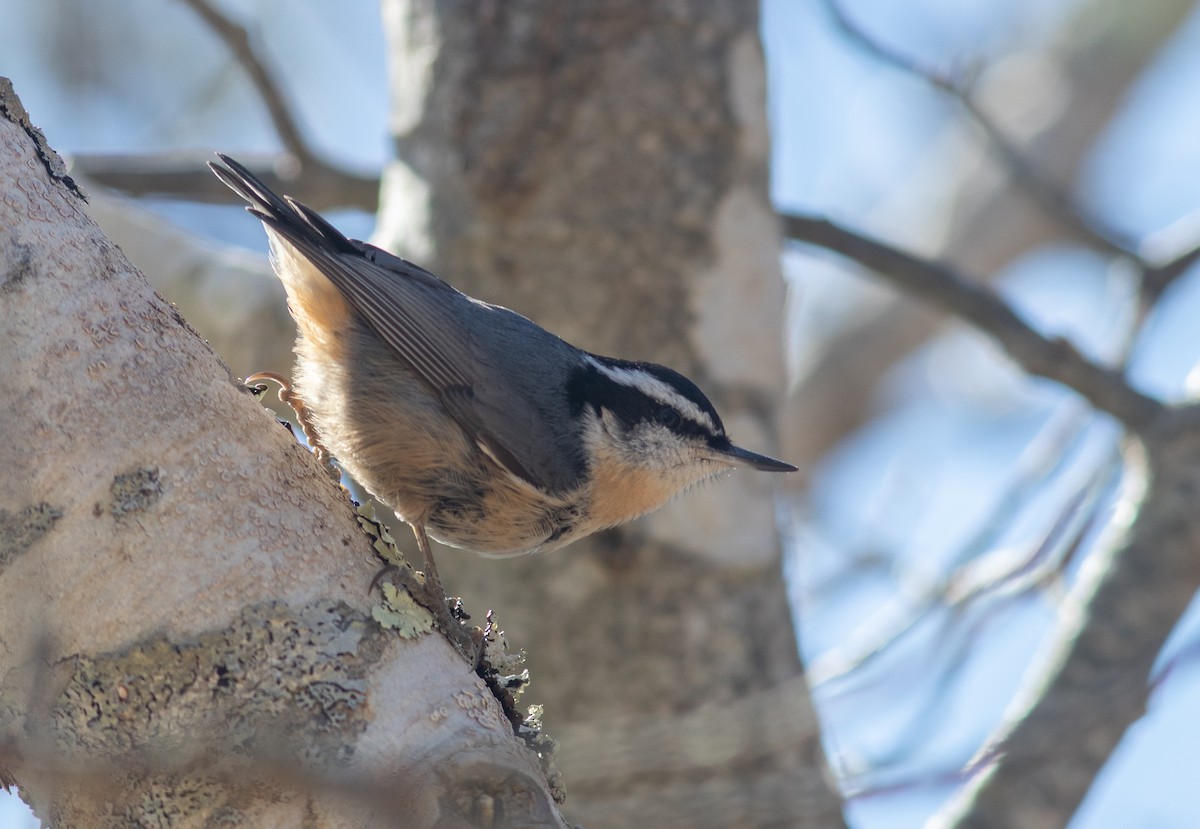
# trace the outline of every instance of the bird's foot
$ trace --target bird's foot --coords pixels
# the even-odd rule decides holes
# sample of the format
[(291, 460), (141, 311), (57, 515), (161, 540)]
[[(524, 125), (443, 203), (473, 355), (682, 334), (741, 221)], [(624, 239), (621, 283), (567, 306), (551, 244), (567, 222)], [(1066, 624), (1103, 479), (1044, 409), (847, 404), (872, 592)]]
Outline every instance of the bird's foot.
[(294, 412), (298, 423), (327, 475), (335, 482), (340, 482), (341, 472), (333, 462), (332, 456), (322, 443), (319, 433), (312, 418), (312, 413), (301, 398), (295, 392), (289, 380), (282, 375), (272, 372), (258, 372), (247, 377), (243, 384), (257, 395), (261, 395), (267, 388), (263, 381), (270, 381), (278, 384), (280, 388), (278, 394), (279, 400), (290, 407)]

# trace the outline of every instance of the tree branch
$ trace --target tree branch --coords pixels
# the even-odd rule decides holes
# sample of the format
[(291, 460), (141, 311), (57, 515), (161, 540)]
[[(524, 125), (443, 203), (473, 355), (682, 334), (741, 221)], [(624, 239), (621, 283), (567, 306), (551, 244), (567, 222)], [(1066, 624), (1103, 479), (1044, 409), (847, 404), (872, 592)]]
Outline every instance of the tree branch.
[(1166, 409), (1161, 403), (1133, 389), (1121, 373), (1087, 359), (1067, 340), (1043, 336), (1017, 315), (1012, 308), (988, 288), (968, 280), (946, 265), (927, 261), (823, 219), (792, 214), (783, 216), (785, 235), (795, 241), (812, 244), (837, 252), (871, 269), (908, 292), (939, 305), (995, 339), (1026, 372), (1055, 381), (1079, 393), (1096, 408), (1115, 417), (1132, 431), (1143, 432)]
[[(211, 173), (206, 166), (211, 154), (169, 153), (160, 155), (76, 155), (69, 159), (70, 169), (96, 184), (136, 197), (152, 196), (183, 199), (204, 203), (229, 204), (229, 192)], [(355, 208), (374, 213), (378, 206), (379, 178), (355, 175), (316, 160), (301, 166), (292, 155), (245, 160), (247, 167), (271, 187), (294, 197), (319, 211), (341, 208)]]
[(1049, 829), (1066, 825), (1129, 728), (1147, 712), (1152, 667), (1166, 640), (1194, 598), (1200, 579), (1200, 560), (1195, 553), (1200, 531), (1194, 496), (1200, 459), (1195, 412), (1181, 411), (1165, 418), (1145, 438), (1145, 453), (1132, 443), (1127, 445), (1125, 495), (1114, 512), (1136, 516), (1129, 525), (1112, 525), (1109, 538), (1090, 557), (1058, 614), (1062, 622), (1030, 672), (1025, 692), (1014, 700), (1006, 720), (972, 765), (980, 770), (948, 806), (926, 825), (926, 829), (965, 827), (979, 829)]
[[(1070, 107), (1055, 112), (1033, 141), (1020, 145), (1035, 167), (1054, 182), (1074, 182), (1095, 137), (1114, 117), (1137, 80), (1195, 8), (1192, 0), (1165, 0), (1150, 8), (1115, 0), (1089, 0), (1074, 10), (1045, 45), (1048, 55), (1059, 65), (1072, 96)], [(866, 423), (873, 398), (868, 392), (897, 359), (925, 341), (942, 316), (936, 309), (909, 302), (895, 302), (871, 309), (870, 316), (819, 342), (804, 375), (801, 389), (789, 397), (782, 427), (788, 456), (802, 465), (816, 463), (842, 438)], [(1010, 175), (980, 175), (979, 161), (965, 169), (938, 171), (952, 189), (953, 211), (941, 221), (945, 241), (935, 255), (970, 274), (993, 275), (1032, 249), (1068, 241), (1088, 242), (1050, 220)], [(1145, 248), (1138, 251), (1152, 263), (1166, 261)], [(988, 170), (998, 166), (998, 155), (990, 152)], [(849, 0), (840, 0), (852, 12), (858, 8)], [(1085, 38), (1077, 36), (1084, 28), (1091, 34)]]
[(180, 0), (191, 8), (226, 46), (247, 74), (267, 109), (274, 127), (286, 150), (305, 165), (315, 162), (316, 158), (304, 138), (286, 100), (282, 89), (253, 47), (246, 29), (219, 11), (206, 0)]
[(982, 132), (1015, 182), (1049, 214), (1080, 235), (1093, 246), (1109, 254), (1126, 256), (1141, 262), (1136, 252), (1136, 243), (1086, 210), (1074, 199), (1040, 172), (1024, 154), (974, 101), (962, 82), (949, 73), (937, 70), (893, 49), (871, 35), (847, 15), (839, 0), (824, 0), (836, 25), (850, 41), (885, 63), (921, 79), (956, 102)]
[[(279, 188), (318, 210), (351, 207), (374, 213), (378, 207), (379, 178), (356, 175), (324, 161), (306, 141), (283, 91), (272, 72), (254, 49), (247, 30), (222, 13), (206, 0), (183, 0), (226, 46), (247, 75), (262, 101), (285, 150), (281, 156), (247, 166), (273, 188)], [(155, 156), (76, 155), (71, 161), (72, 167), (97, 184), (137, 197), (153, 196), (179, 198), (207, 203), (227, 203), (229, 193), (207, 170), (208, 155), (171, 153)]]
[(1200, 211), (1196, 211), (1174, 222), (1166, 228), (1151, 235), (1142, 246), (1142, 258), (1148, 263), (1144, 270), (1141, 285), (1141, 301), (1143, 309), (1149, 310), (1174, 283), (1200, 261)]

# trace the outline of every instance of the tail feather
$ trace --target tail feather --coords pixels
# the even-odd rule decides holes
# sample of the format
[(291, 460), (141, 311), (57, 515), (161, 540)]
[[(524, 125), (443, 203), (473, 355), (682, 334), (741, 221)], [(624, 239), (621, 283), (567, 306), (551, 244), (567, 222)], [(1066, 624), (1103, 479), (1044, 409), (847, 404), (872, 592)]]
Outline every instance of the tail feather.
[(209, 168), (225, 184), (248, 203), (247, 210), (269, 226), (292, 238), (300, 237), (322, 247), (341, 252), (359, 252), (349, 239), (313, 210), (289, 197), (281, 197), (244, 166), (229, 156), (217, 152), (218, 157), (225, 166), (212, 162), (208, 163)]

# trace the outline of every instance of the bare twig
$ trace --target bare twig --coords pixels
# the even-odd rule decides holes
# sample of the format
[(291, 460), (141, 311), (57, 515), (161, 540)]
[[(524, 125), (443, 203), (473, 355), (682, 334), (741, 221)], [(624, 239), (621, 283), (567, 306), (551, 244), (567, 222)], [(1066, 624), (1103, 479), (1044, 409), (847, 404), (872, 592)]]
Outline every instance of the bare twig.
[(962, 82), (951, 74), (920, 63), (914, 58), (897, 51), (871, 35), (847, 15), (839, 0), (824, 0), (837, 27), (853, 42), (883, 62), (921, 79), (956, 102), (984, 134), (1015, 182), (1052, 216), (1097, 248), (1112, 255), (1127, 256), (1139, 262), (1135, 242), (1088, 211), (1036, 168), (1022, 152), (975, 102)]
[(1152, 234), (1142, 246), (1142, 259), (1148, 263), (1144, 271), (1141, 287), (1141, 298), (1144, 311), (1150, 309), (1164, 293), (1182, 276), (1200, 261), (1200, 211), (1196, 211), (1176, 221), (1166, 228)]
[(304, 139), (287, 103), (282, 89), (252, 45), (246, 29), (222, 13), (206, 0), (180, 0), (191, 8), (227, 47), (246, 73), (267, 109), (274, 127), (286, 150), (296, 158), (302, 166), (316, 162), (316, 157)]
[(843, 777), (839, 779), (847, 801), (861, 802), (880, 797), (889, 797), (901, 793), (908, 793), (916, 791), (941, 789), (956, 786), (968, 779), (970, 770), (956, 768), (931, 771), (920, 771), (903, 775), (899, 775), (887, 780), (880, 780), (874, 770), (851, 777)]
[(1144, 271), (1143, 284), (1143, 294), (1148, 305), (1152, 306), (1157, 299), (1180, 277), (1190, 270), (1200, 259), (1200, 247), (1194, 247), (1164, 264), (1150, 267)]
[[(203, 21), (226, 46), (247, 75), (262, 101), (285, 150), (282, 156), (250, 165), (251, 170), (273, 188), (279, 188), (317, 210), (351, 207), (374, 213), (378, 205), (379, 178), (350, 173), (324, 161), (305, 140), (279, 83), (255, 50), (246, 29), (222, 13), (207, 0), (181, 0)], [(228, 202), (228, 191), (211, 174), (206, 165), (208, 156), (172, 153), (163, 155), (77, 155), (71, 159), (72, 167), (94, 183), (134, 196), (157, 196), (211, 203)]]
[[(1023, 555), (1005, 556), (1003, 562), (981, 562), (974, 556), (921, 588), (918, 594), (908, 598), (900, 597), (887, 605), (843, 648), (813, 660), (808, 669), (808, 681), (813, 688), (848, 679), (894, 648), (937, 611), (948, 610), (954, 615), (940, 623), (947, 631), (938, 637), (941, 649), (955, 632), (952, 624), (955, 619), (987, 601), (1003, 600), (1007, 597), (1029, 595), (1060, 575), (1077, 553), (1082, 540), (1103, 513), (1097, 509), (1099, 500), (1115, 469), (1115, 458), (1102, 475), (1097, 475), (1073, 495), (1039, 541)], [(996, 520), (1002, 511), (1012, 509), (1011, 498), (1005, 498), (991, 520)], [(991, 531), (986, 528), (969, 548), (978, 548)]]
[(975, 102), (965, 82), (951, 73), (936, 69), (896, 50), (870, 34), (848, 15), (839, 0), (824, 0), (834, 22), (850, 41), (887, 64), (921, 79), (956, 102), (981, 131), (1015, 182), (1050, 215), (1080, 236), (1082, 240), (1101, 251), (1130, 259), (1140, 271), (1139, 318), (1144, 317), (1172, 284), (1200, 260), (1200, 245), (1193, 240), (1165, 257), (1150, 255), (1139, 242), (1107, 223), (1087, 209), (1039, 170), (1022, 151)]
[(1152, 694), (1156, 693), (1182, 669), (1193, 668), (1200, 660), (1200, 641), (1194, 640), (1178, 650), (1169, 660), (1167, 660), (1151, 679), (1150, 688)]
[[(208, 171), (206, 163), (211, 157), (207, 154), (185, 153), (169, 153), (160, 155), (76, 155), (69, 159), (70, 170), (94, 184), (139, 197), (155, 196), (207, 203), (230, 203), (229, 191)], [(247, 167), (271, 187), (292, 196), (317, 210), (355, 208), (374, 213), (378, 206), (379, 178), (355, 175), (318, 161), (299, 167), (291, 156), (271, 158), (242, 158)]]
[(946, 265), (924, 260), (825, 219), (792, 214), (783, 216), (785, 235), (792, 240), (817, 245), (843, 255), (867, 267), (911, 293), (938, 304), (995, 339), (1026, 372), (1056, 381), (1080, 394), (1096, 408), (1110, 414), (1134, 432), (1143, 432), (1165, 409), (1163, 404), (1133, 389), (1120, 372), (1088, 360), (1067, 340), (1043, 336), (1017, 315), (1010, 306), (987, 287), (969, 281)]

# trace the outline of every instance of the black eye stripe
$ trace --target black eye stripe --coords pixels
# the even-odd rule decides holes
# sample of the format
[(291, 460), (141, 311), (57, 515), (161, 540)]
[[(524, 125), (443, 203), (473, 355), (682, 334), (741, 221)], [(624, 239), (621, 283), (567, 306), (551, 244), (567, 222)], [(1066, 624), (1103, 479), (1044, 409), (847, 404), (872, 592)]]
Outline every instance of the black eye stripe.
[(688, 378), (667, 367), (651, 363), (632, 363), (627, 366), (642, 370), (662, 381), (682, 397), (695, 405), (700, 412), (708, 415), (717, 432), (723, 431), (723, 427), (720, 417), (706, 395)]
[[(572, 415), (578, 417), (585, 407), (592, 407), (598, 414), (601, 407), (607, 409), (621, 421), (627, 429), (641, 423), (653, 423), (664, 426), (677, 434), (689, 435), (711, 439), (714, 435), (707, 425), (696, 422), (676, 408), (627, 384), (616, 381), (594, 366), (586, 365), (574, 370), (568, 379), (567, 390)], [(699, 409), (713, 419), (718, 435), (723, 434), (723, 427), (712, 406), (693, 384), (670, 370), (656, 365), (657, 371), (647, 372), (675, 389), (680, 383), (669, 381), (671, 376), (677, 377), (699, 396), (699, 400), (679, 389), (681, 397), (696, 404)], [(643, 364), (607, 361), (616, 367), (633, 370), (646, 370)]]
[[(585, 401), (622, 399), (621, 389), (632, 391), (643, 399), (648, 399), (646, 395), (630, 389), (627, 384), (617, 382), (594, 365), (596, 364), (611, 370), (642, 373), (661, 382), (684, 400), (690, 402), (704, 416), (710, 420), (712, 424), (697, 425), (703, 434), (714, 432), (721, 435), (724, 431), (722, 421), (712, 404), (700, 389), (688, 378), (667, 367), (652, 363), (627, 361), (588, 354), (593, 363), (576, 369), (568, 379), (568, 395), (573, 410), (577, 415)], [(671, 404), (650, 396), (658, 407)], [(691, 422), (691, 418), (681, 411), (682, 418), (685, 424)]]

